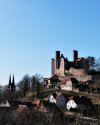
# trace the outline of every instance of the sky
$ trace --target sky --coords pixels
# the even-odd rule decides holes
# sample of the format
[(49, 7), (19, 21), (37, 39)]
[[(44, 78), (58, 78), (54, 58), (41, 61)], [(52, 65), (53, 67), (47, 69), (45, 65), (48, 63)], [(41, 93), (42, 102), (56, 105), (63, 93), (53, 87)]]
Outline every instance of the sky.
[(25, 74), (29, 74), (30, 77), (37, 73), (44, 77), (44, 78), (51, 77), (51, 58), (55, 58), (55, 51), (60, 51), (60, 53), (67, 57), (69, 61), (72, 61), (72, 50), (78, 50), (78, 57), (82, 57), (86, 58), (88, 56), (93, 56), (98, 59), (100, 56), (100, 0), (43, 0), (0, 0), (0, 85), (7, 85), (9, 81), (9, 76), (14, 74), (15, 78), (15, 82), (16, 84), (22, 79)]

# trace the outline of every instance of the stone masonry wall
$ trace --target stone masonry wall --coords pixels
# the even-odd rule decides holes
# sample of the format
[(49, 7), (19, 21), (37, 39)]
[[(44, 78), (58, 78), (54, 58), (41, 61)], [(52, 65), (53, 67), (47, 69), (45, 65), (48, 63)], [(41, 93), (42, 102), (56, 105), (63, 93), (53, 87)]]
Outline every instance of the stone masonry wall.
[(51, 71), (52, 69), (51, 76), (55, 75), (55, 59), (52, 59), (52, 67)]
[(84, 69), (78, 69), (70, 68), (69, 71), (67, 70), (65, 70), (65, 73), (69, 73), (68, 72), (72, 74), (75, 75), (83, 75), (81, 76), (86, 75), (84, 73)]
[(79, 81), (83, 81), (84, 82), (88, 80), (91, 80), (92, 82), (92, 75), (88, 75), (84, 76), (59, 76), (59, 80), (61, 80), (61, 81), (68, 78), (75, 78)]
[(59, 76), (59, 80), (61, 80), (61, 81), (68, 78), (75, 78), (79, 81), (83, 81), (84, 82), (88, 80), (91, 80), (93, 83), (100, 82), (100, 75), (86, 75), (84, 76)]
[(60, 65), (59, 69), (56, 69), (55, 73), (61, 76), (64, 76), (64, 58), (61, 58), (60, 61)]

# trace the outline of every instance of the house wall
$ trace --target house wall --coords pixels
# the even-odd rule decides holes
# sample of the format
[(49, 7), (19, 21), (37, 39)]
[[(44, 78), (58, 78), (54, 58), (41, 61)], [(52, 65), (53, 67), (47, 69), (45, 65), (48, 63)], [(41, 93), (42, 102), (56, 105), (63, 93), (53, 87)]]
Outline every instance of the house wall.
[(66, 109), (69, 110), (71, 109), (69, 108), (79, 108), (83, 110), (84, 110), (88, 107), (83, 104), (76, 104), (74, 100), (69, 100), (66, 104)]
[(52, 84), (51, 83), (51, 80), (48, 80), (48, 85)]
[(53, 96), (52, 93), (48, 98), (49, 101), (55, 103), (56, 103), (56, 101)]
[(71, 109), (69, 108), (76, 108), (77, 106), (77, 104), (73, 101), (75, 100), (69, 100), (66, 104), (66, 109), (69, 110)]
[(61, 90), (65, 90), (72, 91), (72, 87), (66, 87), (66, 85), (61, 85), (60, 88), (61, 86)]
[(65, 107), (66, 105), (66, 98), (61, 94), (56, 101), (56, 105), (59, 107)]
[(70, 81), (66, 81), (66, 84), (60, 86), (62, 90), (65, 90), (72, 91), (73, 88), (77, 88), (75, 87), (79, 84), (75, 83), (71, 83), (73, 82), (69, 80)]

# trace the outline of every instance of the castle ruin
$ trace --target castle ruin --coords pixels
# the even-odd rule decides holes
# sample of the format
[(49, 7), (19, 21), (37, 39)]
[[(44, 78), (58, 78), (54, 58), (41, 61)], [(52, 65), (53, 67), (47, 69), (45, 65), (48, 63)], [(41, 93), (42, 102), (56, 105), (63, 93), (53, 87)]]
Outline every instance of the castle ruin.
[[(73, 61), (68, 61), (67, 57), (65, 58), (62, 53), (60, 57), (60, 51), (55, 51), (55, 59), (52, 58), (52, 77), (55, 73), (56, 74), (59, 76), (66, 76), (68, 74), (74, 76), (82, 76), (86, 75), (86, 73), (84, 69), (84, 66), (85, 62), (86, 64), (86, 59), (82, 57), (78, 58), (78, 51), (74, 50), (73, 51)], [(85, 65), (86, 66), (88, 66), (85, 68), (89, 68), (88, 65)]]

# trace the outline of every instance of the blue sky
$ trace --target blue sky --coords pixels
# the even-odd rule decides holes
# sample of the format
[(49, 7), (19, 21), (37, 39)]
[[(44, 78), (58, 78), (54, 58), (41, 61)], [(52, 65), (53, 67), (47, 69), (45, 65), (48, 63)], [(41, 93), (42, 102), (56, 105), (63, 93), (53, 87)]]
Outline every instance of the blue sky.
[(51, 58), (55, 58), (55, 50), (59, 50), (66, 58), (67, 56), (69, 61), (72, 61), (72, 50), (78, 50), (78, 56), (81, 57), (93, 56), (99, 59), (100, 55), (100, 0), (95, 0), (97, 1), (91, 0), (15, 0), (17, 1), (11, 0), (0, 0), (0, 85), (7, 85), (9, 80), (9, 75), (14, 73), (15, 77), (15, 83), (19, 82), (25, 74), (29, 74), (31, 76), (37, 73), (41, 74), (44, 77), (51, 77)]

